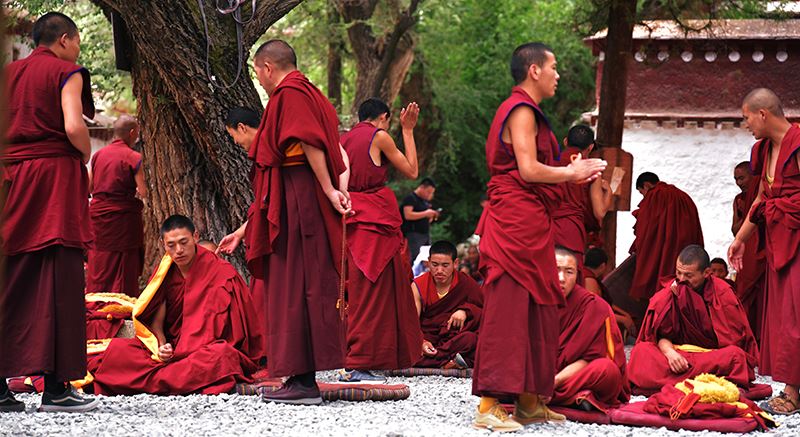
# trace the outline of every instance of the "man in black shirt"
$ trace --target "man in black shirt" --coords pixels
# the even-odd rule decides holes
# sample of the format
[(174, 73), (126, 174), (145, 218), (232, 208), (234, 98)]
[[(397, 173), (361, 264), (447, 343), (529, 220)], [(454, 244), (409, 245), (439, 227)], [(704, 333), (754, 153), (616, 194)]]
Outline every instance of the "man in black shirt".
[(424, 178), (415, 190), (403, 199), (401, 206), (401, 211), (403, 219), (402, 231), (408, 242), (409, 253), (411, 262), (416, 259), (421, 246), (426, 245), (430, 245), (430, 223), (439, 218), (439, 212), (435, 210), (431, 209), (431, 203), (436, 187), (435, 182), (430, 178)]

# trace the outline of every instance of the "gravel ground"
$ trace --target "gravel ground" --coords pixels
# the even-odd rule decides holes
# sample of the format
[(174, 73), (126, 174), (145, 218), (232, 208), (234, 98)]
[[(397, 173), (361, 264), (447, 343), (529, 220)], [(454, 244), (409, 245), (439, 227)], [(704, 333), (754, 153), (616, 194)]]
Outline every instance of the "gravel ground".
[[(258, 397), (237, 395), (164, 397), (145, 395), (125, 397), (102, 397), (102, 405), (97, 411), (85, 414), (37, 413), (39, 395), (19, 395), (18, 399), (26, 402), (29, 412), (0, 414), (0, 436), (14, 435), (125, 436), (222, 435), (313, 436), (486, 436), (492, 433), (471, 429), (471, 422), (478, 399), (471, 395), (471, 380), (439, 377), (420, 377), (416, 378), (390, 378), (390, 384), (404, 383), (411, 387), (411, 398), (395, 402), (334, 402), (315, 407), (290, 406), (264, 403)], [(559, 425), (532, 425), (516, 435), (581, 436), (605, 435), (615, 437), (642, 435), (655, 436), (720, 436), (725, 434), (706, 432), (673, 432), (665, 429), (639, 428), (613, 425), (590, 425), (569, 422)], [(783, 425), (770, 434), (783, 437), (800, 435), (800, 415), (778, 418)], [(334, 380), (332, 371), (318, 374), (321, 380)], [(768, 379), (759, 377), (758, 382), (773, 383)], [(782, 384), (773, 384), (778, 393)]]

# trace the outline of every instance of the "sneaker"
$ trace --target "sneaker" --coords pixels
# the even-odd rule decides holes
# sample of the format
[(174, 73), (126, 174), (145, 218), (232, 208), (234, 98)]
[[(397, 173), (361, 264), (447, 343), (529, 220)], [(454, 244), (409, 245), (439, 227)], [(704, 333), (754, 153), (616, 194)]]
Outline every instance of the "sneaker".
[(490, 410), (485, 413), (481, 413), (479, 408), (476, 411), (475, 419), (473, 421), (473, 427), (477, 429), (485, 429), (498, 432), (514, 432), (522, 429), (523, 425), (511, 418), (502, 406), (498, 403), (493, 406)]
[(320, 405), (323, 401), (318, 387), (315, 382), (314, 387), (305, 387), (290, 378), (284, 383), (282, 387), (275, 391), (262, 393), (262, 400), (266, 402), (271, 402), (298, 405)]
[(525, 425), (533, 423), (552, 422), (562, 422), (566, 420), (566, 416), (553, 411), (547, 407), (545, 403), (540, 401), (533, 411), (526, 411), (517, 404), (515, 404), (515, 408), (513, 414), (513, 418), (518, 422)]
[(99, 405), (99, 400), (95, 398), (87, 397), (79, 393), (72, 385), (68, 385), (65, 391), (59, 395), (54, 395), (45, 391), (42, 395), (41, 405), (38, 410), (41, 412), (87, 412), (96, 409)]
[(384, 384), (388, 381), (386, 377), (374, 374), (366, 370), (349, 370), (344, 369), (339, 371), (338, 382), (348, 383), (369, 384)]
[(23, 402), (16, 400), (10, 390), (6, 389), (3, 393), (0, 393), (0, 412), (24, 412), (26, 408), (25, 404)]

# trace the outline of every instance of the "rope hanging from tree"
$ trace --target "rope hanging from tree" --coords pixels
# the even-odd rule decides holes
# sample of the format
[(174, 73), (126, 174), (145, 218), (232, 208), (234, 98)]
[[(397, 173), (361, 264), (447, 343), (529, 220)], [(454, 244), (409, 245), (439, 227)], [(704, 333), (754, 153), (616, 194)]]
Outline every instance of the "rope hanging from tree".
[(250, 0), (252, 8), (250, 17), (245, 20), (242, 19), (242, 13), (243, 5), (249, 0), (215, 0), (215, 7), (218, 13), (225, 15), (230, 15), (236, 23), (237, 49), (238, 54), (236, 75), (232, 83), (228, 84), (223, 80), (217, 78), (211, 71), (210, 59), (211, 43), (205, 11), (204, 0), (198, 0), (198, 4), (203, 22), (204, 32), (206, 40), (206, 73), (211, 85), (223, 89), (228, 89), (234, 86), (238, 81), (241, 75), (243, 68), (244, 57), (243, 36), (243, 26), (253, 20), (256, 10), (256, 0)]

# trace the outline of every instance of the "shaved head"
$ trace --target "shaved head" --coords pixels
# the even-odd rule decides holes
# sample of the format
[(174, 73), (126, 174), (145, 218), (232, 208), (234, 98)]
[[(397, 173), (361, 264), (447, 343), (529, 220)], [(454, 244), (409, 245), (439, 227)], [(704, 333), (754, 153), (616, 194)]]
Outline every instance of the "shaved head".
[(783, 109), (779, 98), (774, 92), (766, 88), (757, 88), (748, 93), (743, 102), (743, 106), (746, 106), (749, 111), (756, 112), (763, 109), (777, 117), (784, 117)]
[(34, 23), (32, 31), (32, 38), (35, 45), (49, 46), (55, 43), (64, 34), (71, 38), (78, 35), (78, 29), (74, 21), (64, 14), (57, 12), (50, 12), (45, 14)]
[(552, 49), (543, 43), (535, 42), (520, 45), (514, 50), (510, 64), (511, 75), (516, 83), (519, 84), (525, 80), (529, 68), (533, 64), (543, 67), (547, 57), (547, 53), (553, 53)]
[(256, 63), (260, 64), (267, 61), (274, 65), (278, 69), (284, 71), (291, 71), (297, 69), (297, 58), (294, 50), (289, 44), (282, 40), (274, 39), (262, 44), (257, 50), (254, 58)]
[(735, 170), (746, 170), (749, 174), (751, 171), (750, 166), (750, 162), (748, 161), (743, 161), (736, 165)]
[(135, 143), (139, 136), (138, 121), (135, 117), (128, 115), (122, 115), (113, 123), (113, 132), (115, 137), (120, 139), (131, 147)]

